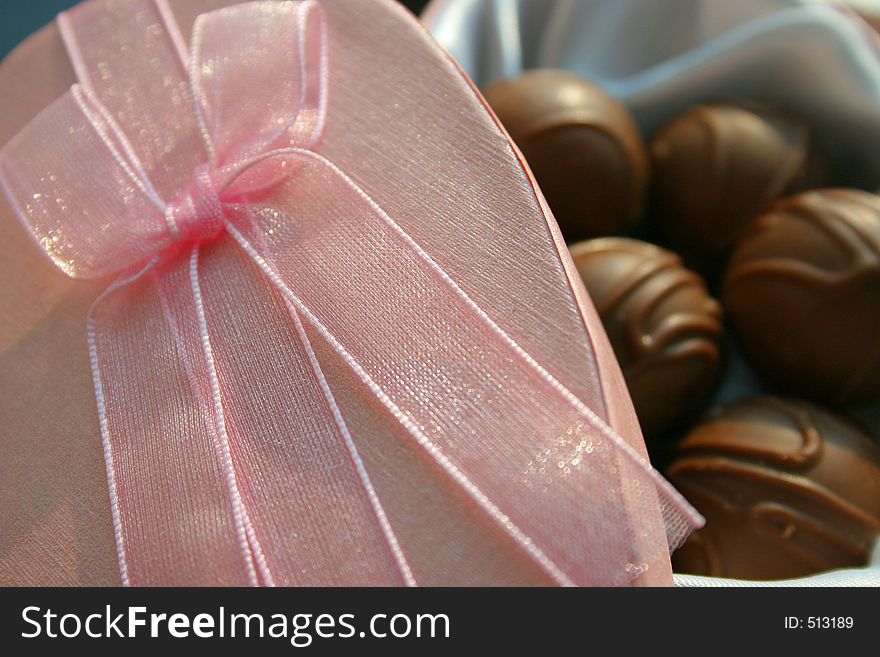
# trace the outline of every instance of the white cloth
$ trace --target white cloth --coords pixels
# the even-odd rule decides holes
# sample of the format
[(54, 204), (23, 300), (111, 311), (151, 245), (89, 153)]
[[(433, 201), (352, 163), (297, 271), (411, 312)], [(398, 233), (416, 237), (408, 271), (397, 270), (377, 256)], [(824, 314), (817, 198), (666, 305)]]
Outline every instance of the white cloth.
[(870, 564), (866, 568), (844, 569), (830, 571), (813, 576), (803, 578), (769, 581), (753, 581), (679, 574), (674, 575), (675, 585), (679, 587), (839, 587), (843, 586), (874, 587), (880, 586), (880, 542), (875, 547)]

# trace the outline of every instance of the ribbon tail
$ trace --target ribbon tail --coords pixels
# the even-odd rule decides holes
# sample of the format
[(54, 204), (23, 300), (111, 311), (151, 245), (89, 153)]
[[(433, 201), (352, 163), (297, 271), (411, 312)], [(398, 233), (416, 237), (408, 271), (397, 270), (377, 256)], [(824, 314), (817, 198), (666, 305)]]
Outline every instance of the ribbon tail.
[(167, 300), (170, 320), (177, 324), (186, 344), (186, 362), (196, 374), (195, 385), (203, 412), (212, 415), (219, 445), (216, 459), (225, 475), (225, 496), (231, 501), (234, 534), (245, 562), (252, 557), (260, 584), (295, 585), (400, 585), (413, 583), (410, 571), (319, 370), (315, 370), (314, 356), (281, 294), (266, 285), (263, 275), (230, 239), (224, 238), (191, 251), (186, 281), (175, 271), (156, 274)]
[(253, 205), (236, 206), (228, 230), (270, 279), (434, 461), (523, 550), (560, 584), (621, 584), (635, 582), (650, 569), (668, 568), (668, 553), (701, 519), (656, 471), (581, 400), (576, 398), (503, 332), (431, 258), (347, 176), (319, 154), (288, 148), (252, 166), (278, 166), (278, 160), (288, 159), (298, 173)]
[(97, 300), (89, 318), (89, 339), (120, 569), (124, 585), (331, 585), (335, 584), (394, 585), (413, 583), (406, 563), (354, 451), (350, 450), (310, 360), (309, 347), (294, 330), (289, 309), (279, 294), (267, 289), (260, 273), (227, 239), (207, 247), (194, 248), (189, 256), (147, 266), (119, 279)]
[(234, 529), (244, 562), (249, 582), (253, 585), (260, 583), (273, 584), (272, 576), (267, 564), (264, 552), (256, 536), (250, 516), (243, 500), (233, 459), (217, 368), (217, 364), (208, 328), (205, 306), (199, 274), (199, 245), (193, 245), (189, 262), (189, 274), (196, 314), (200, 341), (204, 361), (201, 368), (207, 377), (210, 393), (210, 405), (213, 412), (214, 423), (213, 428), (214, 447), (221, 464), (233, 513)]
[(213, 418), (192, 384), (191, 356), (177, 326), (167, 321), (162, 278), (178, 278), (183, 285), (189, 262), (184, 258), (181, 265), (158, 276), (155, 260), (138, 272), (120, 278), (101, 295), (90, 312), (88, 324), (89, 345), (108, 480), (112, 518), (123, 585), (249, 585), (238, 543), (231, 528), (233, 512), (223, 474), (213, 446)]
[(307, 356), (316, 381), (320, 386), (338, 431), (339, 437), (344, 442), (361, 483), (383, 533), (388, 547), (394, 556), (399, 571), (407, 586), (416, 586), (416, 581), (409, 565), (360, 455), (321, 368), (296, 307), (285, 298), (285, 302), (297, 335)]

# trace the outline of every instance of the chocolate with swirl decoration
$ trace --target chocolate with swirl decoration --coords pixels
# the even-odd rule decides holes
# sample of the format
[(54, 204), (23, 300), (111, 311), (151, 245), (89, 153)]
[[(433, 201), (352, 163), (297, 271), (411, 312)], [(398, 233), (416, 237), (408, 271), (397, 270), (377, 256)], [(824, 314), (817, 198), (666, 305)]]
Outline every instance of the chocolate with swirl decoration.
[(830, 189), (807, 192), (780, 202), (751, 225), (733, 251), (723, 285), (722, 299), (751, 365), (770, 382), (784, 390), (835, 405), (880, 399), (880, 196), (858, 190)]
[(648, 243), (626, 238), (601, 238), (573, 245), (571, 251), (574, 262), (597, 309), (619, 362), (646, 438), (655, 439), (673, 424), (686, 418), (705, 404), (711, 395), (721, 370), (721, 310), (717, 302), (709, 296), (702, 280), (698, 275), (684, 268), (675, 254)]
[(652, 205), (667, 239), (689, 264), (706, 273), (717, 274), (718, 260), (733, 244), (746, 225), (778, 198), (802, 188), (819, 160), (811, 156), (809, 129), (801, 120), (766, 108), (747, 108), (721, 105), (695, 106), (666, 125), (652, 141), (650, 149), (653, 176)]
[(706, 526), (694, 534), (673, 557), (676, 572), (747, 579), (780, 579), (805, 576), (834, 568), (864, 566), (880, 533), (880, 446), (859, 427), (836, 414), (806, 402), (774, 397), (759, 397), (713, 412), (683, 439), (666, 473), (672, 482), (707, 519)]

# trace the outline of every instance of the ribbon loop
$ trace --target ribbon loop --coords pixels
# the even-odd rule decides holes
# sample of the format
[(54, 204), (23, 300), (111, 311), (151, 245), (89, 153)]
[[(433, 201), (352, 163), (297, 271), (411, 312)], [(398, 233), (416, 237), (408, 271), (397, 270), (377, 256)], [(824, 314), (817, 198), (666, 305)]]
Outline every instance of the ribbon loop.
[(130, 146), (130, 153), (139, 163), (145, 176), (149, 178), (159, 197), (167, 202), (179, 196), (196, 166), (207, 159), (198, 131), (191, 100), (186, 67), (186, 47), (166, 0), (89, 0), (58, 16), (58, 25), (80, 83), (123, 131), (125, 140)]
[[(286, 147), (311, 148), (318, 142), (323, 128), (326, 105), (326, 43), (322, 10), (316, 1), (307, 0), (302, 2), (259, 1), (237, 5), (199, 16), (194, 26), (190, 64), (190, 81), (202, 137), (211, 155), (212, 165), (217, 168), (233, 166), (275, 149)], [(286, 54), (279, 57), (279, 48)]]
[(0, 182), (17, 214), (42, 251), (63, 271), (74, 278), (94, 278), (120, 272), (148, 259), (170, 245), (172, 241), (164, 215), (165, 203), (150, 184), (124, 135), (91, 93), (76, 85), (44, 110), (0, 151)]

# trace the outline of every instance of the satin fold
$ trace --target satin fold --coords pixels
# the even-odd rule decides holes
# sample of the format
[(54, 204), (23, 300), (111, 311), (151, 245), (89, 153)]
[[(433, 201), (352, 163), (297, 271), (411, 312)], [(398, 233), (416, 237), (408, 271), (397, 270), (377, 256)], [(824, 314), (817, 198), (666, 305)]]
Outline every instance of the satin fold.
[(517, 548), (560, 585), (634, 583), (682, 540), (701, 519), (631, 446), (525, 351), (341, 168), (318, 153), (328, 107), (328, 31), (318, 2), (252, 2), (205, 14), (197, 19), (189, 56), (164, 0), (92, 0), (61, 18), (62, 31), (81, 83), (40, 115), (0, 153), (0, 180), (38, 245), (70, 276), (119, 276), (95, 304), (89, 318), (90, 346), (120, 566), (125, 584), (412, 585), (415, 579), (310, 343), (304, 325), (313, 328), (430, 459)]
[(431, 0), (421, 16), (427, 27), (481, 88), (498, 79), (514, 77), (530, 67), (564, 68), (592, 80), (628, 107), (643, 133), (649, 136), (693, 104), (739, 99), (777, 106), (805, 120), (822, 154), (845, 185), (874, 189), (880, 186), (880, 163), (874, 154), (880, 147), (880, 114), (875, 110), (880, 99), (880, 39), (873, 29), (853, 15), (846, 3), (808, 0), (612, 0)]

